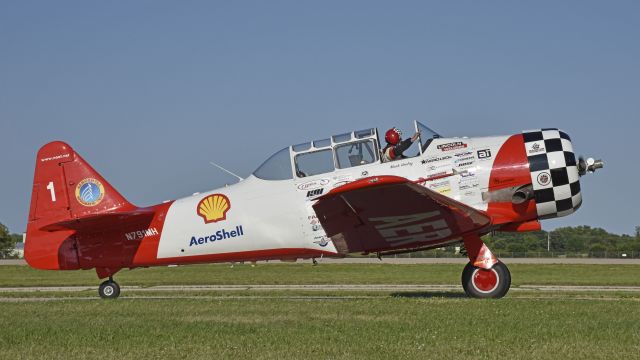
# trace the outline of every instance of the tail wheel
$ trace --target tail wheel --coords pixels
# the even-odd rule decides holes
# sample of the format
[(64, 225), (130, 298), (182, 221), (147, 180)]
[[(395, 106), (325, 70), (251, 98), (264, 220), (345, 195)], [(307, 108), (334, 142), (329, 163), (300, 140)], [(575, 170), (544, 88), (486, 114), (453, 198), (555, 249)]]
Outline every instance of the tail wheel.
[(118, 284), (114, 281), (112, 280), (107, 280), (102, 283), (99, 287), (98, 291), (101, 298), (106, 299), (114, 299), (118, 297), (120, 293), (120, 288)]
[(478, 298), (501, 298), (506, 295), (510, 287), (511, 281), (511, 276), (507, 266), (498, 261), (492, 268), (488, 270), (473, 266), (471, 263), (467, 263), (462, 274), (462, 285), (466, 294), (471, 297)]

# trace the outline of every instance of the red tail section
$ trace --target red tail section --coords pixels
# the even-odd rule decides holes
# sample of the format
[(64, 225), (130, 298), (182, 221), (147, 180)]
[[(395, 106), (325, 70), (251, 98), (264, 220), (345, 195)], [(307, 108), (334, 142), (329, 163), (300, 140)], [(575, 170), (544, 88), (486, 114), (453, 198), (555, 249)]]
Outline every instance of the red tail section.
[(44, 269), (79, 269), (78, 253), (74, 238), (75, 231), (68, 224), (101, 215), (119, 213), (136, 209), (78, 154), (67, 143), (55, 141), (44, 145), (37, 154), (25, 250), (25, 258), (32, 267)]

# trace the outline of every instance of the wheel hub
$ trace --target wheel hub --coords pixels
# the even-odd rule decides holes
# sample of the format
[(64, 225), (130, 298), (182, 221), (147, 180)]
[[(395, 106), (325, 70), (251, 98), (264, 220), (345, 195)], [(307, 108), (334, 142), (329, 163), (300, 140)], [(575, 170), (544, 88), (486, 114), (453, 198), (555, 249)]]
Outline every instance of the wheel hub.
[(488, 293), (496, 289), (499, 283), (499, 276), (493, 268), (488, 270), (482, 269), (475, 269), (475, 270), (472, 276), (472, 283), (475, 289), (483, 293)]

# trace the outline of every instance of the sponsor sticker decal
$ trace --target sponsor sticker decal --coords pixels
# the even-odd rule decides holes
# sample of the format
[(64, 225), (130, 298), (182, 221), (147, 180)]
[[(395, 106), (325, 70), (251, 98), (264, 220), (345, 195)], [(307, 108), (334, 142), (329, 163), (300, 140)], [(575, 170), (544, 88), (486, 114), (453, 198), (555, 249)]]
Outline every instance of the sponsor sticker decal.
[(447, 160), (452, 158), (452, 156), (442, 156), (438, 157), (432, 157), (425, 159), (421, 161), (422, 164), (426, 164), (435, 162)]
[(463, 162), (471, 161), (475, 160), (475, 157), (473, 156), (467, 156), (469, 157), (465, 157), (457, 159), (453, 162), (457, 164)]
[(465, 157), (469, 156), (473, 154), (471, 151), (465, 151), (467, 152), (457, 153), (454, 155), (459, 158), (461, 157)]
[(323, 229), (316, 215), (309, 215), (308, 217), (309, 223), (311, 226), (312, 227), (312, 231), (318, 231), (323, 230)]
[(203, 218), (205, 224), (214, 223), (220, 221), (226, 220), (226, 213), (230, 210), (231, 206), (230, 200), (224, 195), (220, 194), (214, 194), (208, 196), (204, 198), (198, 203), (197, 208), (197, 214)]
[(197, 236), (191, 236), (189, 246), (196, 246), (211, 243), (222, 240), (244, 236), (243, 225), (239, 225), (234, 228), (236, 229), (230, 231), (226, 229), (221, 229), (212, 234), (205, 236), (195, 237)]
[(485, 149), (477, 151), (477, 155), (479, 159), (487, 159), (491, 158), (492, 154), (490, 149)]
[(330, 239), (325, 236), (317, 236), (316, 238), (315, 236), (313, 243), (317, 244), (322, 247), (326, 247), (329, 244), (330, 240)]
[(451, 164), (440, 164), (438, 165), (431, 165), (426, 167), (426, 168), (428, 172), (441, 171), (440, 174), (442, 174), (442, 175), (447, 173), (447, 170), (442, 171), (442, 169), (451, 169)]
[(454, 142), (442, 144), (437, 146), (437, 148), (444, 152), (467, 148), (467, 144), (463, 142), (457, 141), (458, 142)]
[(472, 184), (468, 184), (460, 185), (459, 188), (462, 192), (462, 190), (467, 190), (477, 188), (479, 187), (479, 185), (478, 183), (474, 183)]
[(314, 180), (303, 183), (298, 185), (296, 189), (303, 191), (313, 190), (324, 187), (325, 186), (330, 183), (330, 179), (317, 179), (319, 180)]
[(462, 162), (457, 164), (456, 166), (459, 167), (463, 167), (470, 166), (474, 165), (475, 162), (473, 161), (470, 161), (466, 162)]
[(530, 154), (534, 154), (545, 151), (545, 148), (542, 146), (537, 142), (530, 146), (529, 150), (528, 148), (528, 153)]
[(428, 184), (428, 188), (435, 191), (440, 192), (440, 193), (450, 191), (451, 189), (449, 180), (443, 180), (445, 181), (441, 181)]
[(319, 188), (321, 189), (310, 190), (307, 192), (306, 197), (308, 198), (318, 196), (323, 194), (324, 188)]
[(550, 184), (551, 182), (551, 178), (550, 174), (546, 172), (541, 172), (543, 173), (538, 174), (537, 178), (537, 182), (542, 186), (546, 186)]
[(89, 207), (98, 205), (102, 201), (104, 197), (105, 192), (104, 187), (101, 182), (95, 179), (91, 178), (87, 178), (78, 183), (76, 187), (75, 194), (77, 200), (81, 205)]

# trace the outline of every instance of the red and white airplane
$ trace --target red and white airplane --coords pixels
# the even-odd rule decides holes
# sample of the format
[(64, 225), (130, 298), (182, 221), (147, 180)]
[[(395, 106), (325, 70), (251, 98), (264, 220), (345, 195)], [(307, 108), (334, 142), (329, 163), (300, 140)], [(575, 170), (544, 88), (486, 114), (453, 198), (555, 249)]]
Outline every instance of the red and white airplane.
[(121, 269), (182, 264), (340, 257), (350, 253), (376, 253), (380, 256), (436, 248), (463, 242), (469, 261), (462, 274), (462, 285), (468, 296), (496, 298), (504, 296), (510, 287), (510, 273), (481, 240), (481, 236), (493, 231), (532, 231), (541, 229), (540, 220), (569, 215), (581, 206), (580, 176), (604, 166), (601, 161), (576, 159), (570, 137), (558, 129), (542, 129), (509, 136), (474, 138), (443, 138), (417, 121), (415, 126), (421, 137), (410, 150), (415, 156), (383, 163), (377, 129), (349, 132), (321, 140), (286, 147), (269, 158), (249, 177), (231, 186), (144, 208), (132, 205), (66, 143), (56, 141), (44, 145), (37, 154), (25, 249), (25, 259), (34, 268), (56, 270), (95, 269), (100, 279), (109, 278), (98, 287), (102, 298), (117, 298), (121, 290), (112, 277)]

